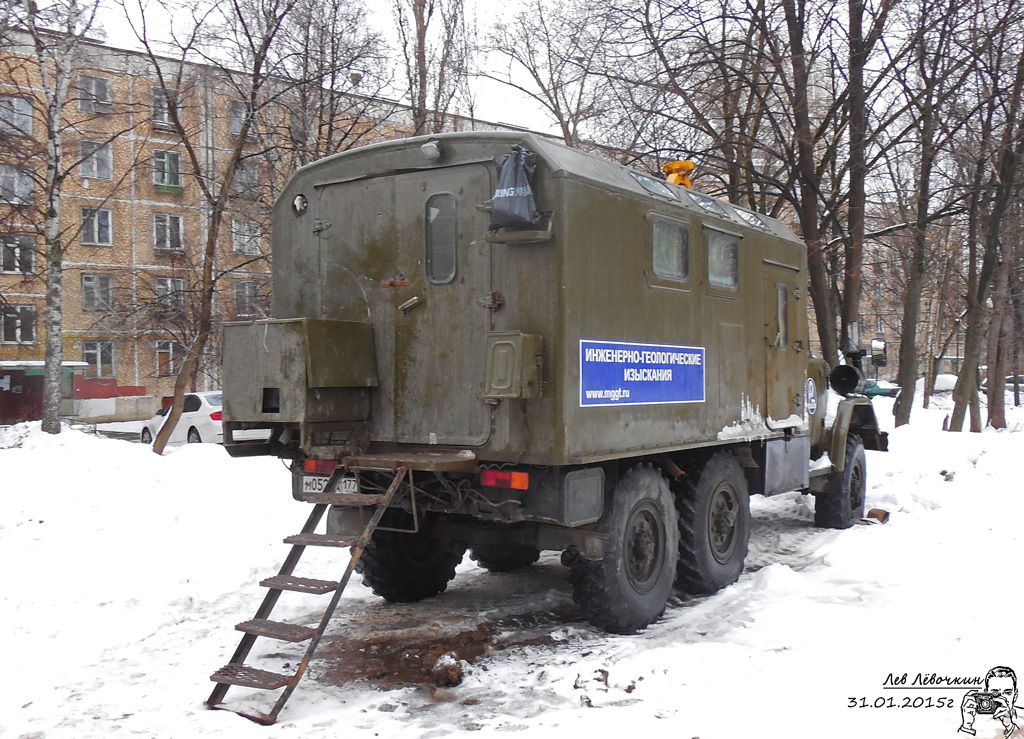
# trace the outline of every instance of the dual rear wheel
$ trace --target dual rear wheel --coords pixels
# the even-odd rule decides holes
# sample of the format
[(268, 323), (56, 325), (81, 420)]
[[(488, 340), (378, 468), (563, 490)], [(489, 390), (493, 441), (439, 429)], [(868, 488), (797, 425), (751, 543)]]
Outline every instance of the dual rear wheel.
[(749, 494), (742, 470), (732, 453), (719, 452), (681, 483), (675, 495), (662, 473), (648, 464), (631, 468), (618, 482), (609, 508), (598, 524), (598, 532), (606, 536), (603, 556), (599, 561), (578, 557), (570, 564), (575, 599), (592, 625), (617, 633), (633, 633), (647, 626), (662, 614), (674, 585), (692, 594), (713, 593), (736, 580), (743, 568), (749, 534)]

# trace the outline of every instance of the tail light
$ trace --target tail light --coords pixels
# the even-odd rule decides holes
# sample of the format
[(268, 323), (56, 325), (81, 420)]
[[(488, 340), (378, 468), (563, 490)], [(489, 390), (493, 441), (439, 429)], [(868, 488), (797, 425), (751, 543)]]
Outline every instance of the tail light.
[(480, 481), (483, 486), (496, 487), (519, 490), (527, 490), (529, 487), (529, 474), (525, 472), (519, 472), (505, 471), (490, 469), (484, 469), (480, 475)]
[(211, 420), (216, 421), (222, 421), (222, 411), (215, 411), (210, 414)]
[(303, 469), (306, 473), (322, 475), (330, 475), (339, 464), (338, 460), (325, 460), (305, 459), (303, 465)]

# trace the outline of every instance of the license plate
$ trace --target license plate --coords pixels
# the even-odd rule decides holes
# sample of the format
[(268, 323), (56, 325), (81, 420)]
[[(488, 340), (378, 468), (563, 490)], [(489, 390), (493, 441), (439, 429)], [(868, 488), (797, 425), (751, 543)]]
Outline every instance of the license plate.
[[(302, 482), (302, 493), (323, 493), (330, 478), (327, 476), (304, 476)], [(344, 477), (339, 480), (337, 492), (344, 494), (353, 494), (358, 493), (358, 483), (356, 477)]]

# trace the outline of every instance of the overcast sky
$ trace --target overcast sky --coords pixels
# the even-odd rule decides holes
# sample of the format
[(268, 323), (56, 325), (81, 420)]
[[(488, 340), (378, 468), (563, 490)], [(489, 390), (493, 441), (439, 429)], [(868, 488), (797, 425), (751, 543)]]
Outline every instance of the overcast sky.
[[(485, 121), (511, 124), (549, 133), (558, 133), (541, 107), (520, 92), (508, 86), (483, 78), (477, 78), (473, 84), (476, 94), (476, 118)], [(139, 48), (132, 31), (123, 18), (123, 10), (112, 0), (105, 0), (106, 8), (100, 17), (107, 44), (123, 48)], [(400, 50), (392, 12), (393, 0), (367, 0), (368, 23), (384, 35), (395, 63), (399, 63)], [(489, 29), (498, 18), (513, 12), (519, 0), (512, 0), (496, 8), (493, 0), (466, 0), (467, 17), (476, 17), (481, 44), (485, 41)], [(482, 56), (478, 63), (481, 68), (488, 69), (489, 61)], [(396, 67), (396, 82), (400, 80), (401, 71)], [(400, 97), (403, 91), (395, 90), (394, 97)], [(150, 29), (154, 27), (152, 18), (148, 18)], [(500, 67), (503, 60), (495, 60)]]

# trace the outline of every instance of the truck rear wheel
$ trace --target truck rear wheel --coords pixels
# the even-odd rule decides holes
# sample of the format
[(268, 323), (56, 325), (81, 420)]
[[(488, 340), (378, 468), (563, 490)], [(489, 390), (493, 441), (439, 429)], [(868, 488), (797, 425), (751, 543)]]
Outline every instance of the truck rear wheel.
[(843, 470), (834, 472), (830, 475), (824, 491), (815, 494), (815, 525), (819, 527), (842, 529), (848, 528), (864, 516), (866, 494), (866, 464), (864, 447), (861, 438), (854, 434), (849, 434), (846, 443), (846, 456)]
[(644, 628), (663, 613), (674, 582), (678, 533), (672, 496), (665, 478), (649, 464), (631, 468), (620, 480), (608, 508), (598, 523), (597, 532), (606, 535), (603, 558), (594, 562), (578, 556), (571, 564), (570, 577), (574, 587), (573, 598), (592, 625), (616, 633), (632, 633)]
[(364, 582), (376, 594), (393, 603), (415, 602), (441, 593), (455, 576), (455, 568), (461, 563), (464, 549), (452, 551), (451, 543), (437, 534), (436, 527), (424, 520), (418, 534), (376, 530), (361, 556), (356, 571), (361, 574)]
[(477, 545), (472, 548), (471, 558), (490, 572), (510, 572), (525, 568), (535, 563), (539, 559), (540, 551), (535, 547), (519, 544), (511, 544), (507, 545)]
[(742, 572), (747, 551), (750, 526), (749, 497), (747, 482), (742, 469), (734, 456), (728, 452), (719, 452), (710, 458), (699, 471), (696, 484), (686, 484), (676, 501), (679, 512), (679, 555), (677, 585), (685, 592), (696, 595), (711, 594), (736, 581)]

